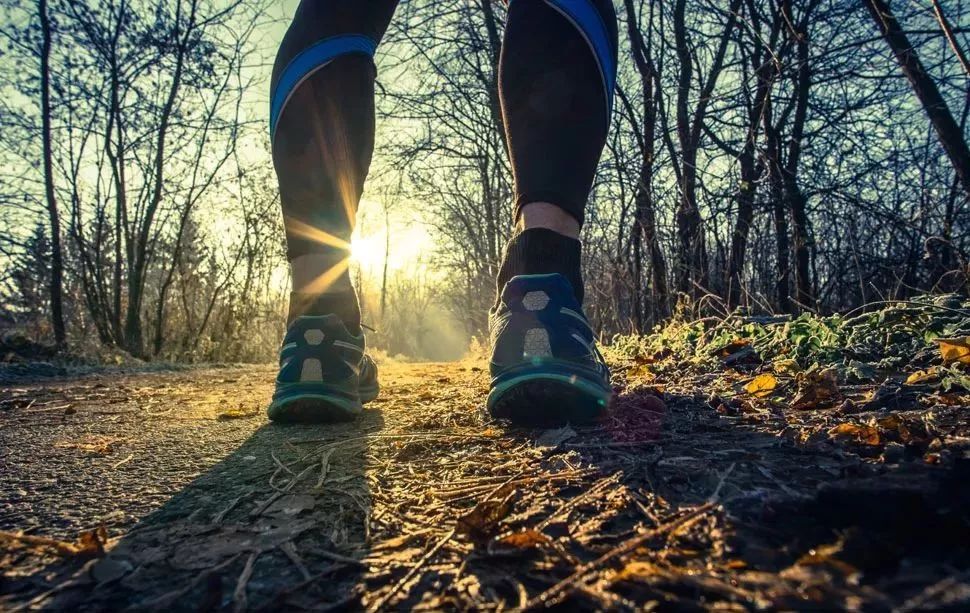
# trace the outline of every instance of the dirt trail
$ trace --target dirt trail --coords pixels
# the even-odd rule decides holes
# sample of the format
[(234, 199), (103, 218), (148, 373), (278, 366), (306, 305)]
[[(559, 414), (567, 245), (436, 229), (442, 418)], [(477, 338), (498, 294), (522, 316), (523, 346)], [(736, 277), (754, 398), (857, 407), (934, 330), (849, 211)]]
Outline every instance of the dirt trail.
[[(212, 610), (315, 609), (485, 609), (534, 608), (561, 603), (580, 609), (683, 609), (846, 608), (909, 610), (970, 607), (967, 462), (940, 468), (921, 462), (876, 462), (862, 450), (813, 436), (832, 416), (802, 413), (801, 422), (780, 414), (727, 415), (708, 405), (704, 380), (663, 382), (667, 406), (658, 400), (658, 385), (620, 376), (621, 394), (612, 412), (598, 425), (541, 432), (508, 429), (485, 419), (478, 410), (487, 387), (487, 376), (475, 363), (382, 365), (382, 395), (358, 423), (316, 427), (280, 427), (267, 424), (263, 409), (271, 391), (269, 366), (142, 375), (106, 375), (10, 387), (0, 391), (0, 587), (0, 609), (36, 608)], [(955, 432), (967, 423), (957, 407), (933, 417)]]

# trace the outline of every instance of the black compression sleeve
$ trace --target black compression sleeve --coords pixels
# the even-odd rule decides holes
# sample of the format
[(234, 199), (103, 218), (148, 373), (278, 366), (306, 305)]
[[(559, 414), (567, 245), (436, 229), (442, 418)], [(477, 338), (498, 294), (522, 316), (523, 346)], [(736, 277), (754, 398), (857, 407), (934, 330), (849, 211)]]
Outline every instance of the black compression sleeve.
[(558, 205), (582, 223), (584, 210), (607, 134), (616, 71), (617, 41), (616, 13), (610, 0), (563, 1), (559, 0), (511, 0), (500, 65), (500, 93), (515, 182), (516, 214), (525, 203), (543, 201)]

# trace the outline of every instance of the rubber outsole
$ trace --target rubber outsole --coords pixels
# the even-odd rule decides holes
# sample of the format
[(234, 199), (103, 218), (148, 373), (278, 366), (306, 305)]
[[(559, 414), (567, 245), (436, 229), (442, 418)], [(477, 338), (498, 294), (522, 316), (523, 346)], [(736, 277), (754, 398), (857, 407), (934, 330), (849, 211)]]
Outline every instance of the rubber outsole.
[(325, 395), (302, 394), (275, 401), (268, 408), (268, 416), (272, 421), (280, 423), (330, 423), (352, 421), (362, 412), (361, 402), (340, 397)]
[(579, 377), (545, 373), (532, 373), (512, 378), (497, 385), (490, 391), (486, 404), (489, 413), (496, 419), (507, 419), (518, 425), (533, 427), (545, 427), (558, 426), (568, 423), (579, 424), (594, 421), (608, 409), (614, 393)]

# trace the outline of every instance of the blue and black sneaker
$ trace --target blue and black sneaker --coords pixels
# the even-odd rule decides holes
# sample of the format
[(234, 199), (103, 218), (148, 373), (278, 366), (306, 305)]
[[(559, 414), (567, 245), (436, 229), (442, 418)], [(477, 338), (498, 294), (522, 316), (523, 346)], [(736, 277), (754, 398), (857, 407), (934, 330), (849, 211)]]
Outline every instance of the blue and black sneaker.
[(268, 412), (270, 419), (279, 422), (319, 423), (351, 420), (362, 411), (362, 404), (375, 399), (378, 393), (377, 368), (372, 359), (364, 353), (364, 335), (352, 336), (337, 315), (320, 316), (300, 316), (292, 322), (285, 336), (280, 352), (280, 371), (276, 381), (276, 388)]
[(595, 346), (594, 335), (567, 279), (559, 274), (515, 276), (506, 284), (499, 303), (490, 314), (490, 324), (492, 353), (490, 367), (492, 379), (486, 406), (493, 417), (508, 419), (521, 425), (546, 426), (568, 422), (581, 423), (595, 419), (607, 408), (612, 397), (609, 370)]

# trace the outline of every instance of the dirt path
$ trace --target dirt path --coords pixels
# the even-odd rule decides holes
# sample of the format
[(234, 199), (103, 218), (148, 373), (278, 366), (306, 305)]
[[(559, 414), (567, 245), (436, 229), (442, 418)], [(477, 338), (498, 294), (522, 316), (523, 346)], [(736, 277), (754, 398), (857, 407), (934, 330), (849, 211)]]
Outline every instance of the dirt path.
[[(622, 395), (613, 411), (595, 427), (540, 432), (509, 430), (478, 413), (488, 380), (477, 364), (383, 364), (381, 397), (358, 423), (324, 427), (269, 426), (263, 414), (273, 372), (266, 366), (130, 376), (114, 375), (7, 387), (0, 398), (0, 609), (37, 608), (212, 610), (317, 609), (508, 609), (563, 604), (584, 609), (641, 609), (649, 602), (659, 609), (851, 608), (908, 610), (970, 607), (970, 539), (966, 519), (970, 473), (967, 460), (932, 465), (907, 458), (875, 457), (873, 450), (832, 440), (833, 413), (739, 412), (709, 400), (704, 380), (643, 382), (620, 375)], [(966, 436), (966, 407), (937, 407), (931, 418), (955, 440)]]

